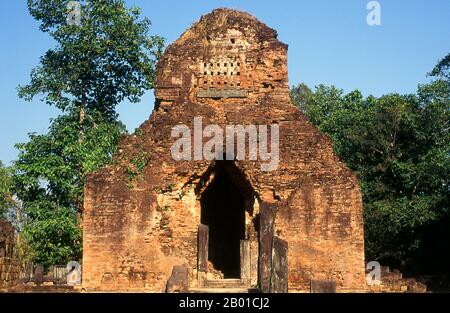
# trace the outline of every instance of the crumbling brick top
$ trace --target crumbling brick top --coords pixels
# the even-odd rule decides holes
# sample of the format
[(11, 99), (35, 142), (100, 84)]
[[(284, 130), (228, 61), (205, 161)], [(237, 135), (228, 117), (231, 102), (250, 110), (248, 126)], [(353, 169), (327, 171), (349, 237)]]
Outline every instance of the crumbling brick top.
[(229, 9), (217, 9), (203, 17), (189, 29), (176, 41), (167, 48), (158, 65), (156, 91), (157, 106), (187, 100), (199, 103), (207, 103), (211, 100), (219, 100), (229, 102), (238, 99), (245, 102), (253, 103), (259, 98), (267, 93), (282, 90), (287, 96), (288, 92), (287, 61), (287, 45), (278, 41), (276, 31), (270, 28), (249, 14)]

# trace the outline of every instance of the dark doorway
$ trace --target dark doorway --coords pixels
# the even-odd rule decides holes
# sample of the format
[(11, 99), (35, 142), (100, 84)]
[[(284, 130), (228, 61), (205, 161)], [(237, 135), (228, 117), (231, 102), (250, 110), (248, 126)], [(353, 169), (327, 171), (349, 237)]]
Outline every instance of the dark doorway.
[(201, 198), (201, 223), (209, 226), (209, 239), (208, 256), (215, 268), (223, 273), (225, 278), (240, 278), (240, 240), (245, 238), (245, 200), (243, 195), (230, 174), (229, 167), (234, 166), (232, 162), (228, 161), (215, 162), (214, 173), (214, 179), (203, 192)]

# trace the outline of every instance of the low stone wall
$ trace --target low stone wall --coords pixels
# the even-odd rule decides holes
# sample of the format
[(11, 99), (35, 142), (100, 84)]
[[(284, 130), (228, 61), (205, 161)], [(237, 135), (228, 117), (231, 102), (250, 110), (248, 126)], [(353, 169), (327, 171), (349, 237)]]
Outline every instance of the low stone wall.
[(14, 259), (3, 257), (1, 258), (0, 259), (0, 289), (6, 289), (11, 287), (15, 285), (19, 282), (20, 276), (20, 265), (19, 261)]

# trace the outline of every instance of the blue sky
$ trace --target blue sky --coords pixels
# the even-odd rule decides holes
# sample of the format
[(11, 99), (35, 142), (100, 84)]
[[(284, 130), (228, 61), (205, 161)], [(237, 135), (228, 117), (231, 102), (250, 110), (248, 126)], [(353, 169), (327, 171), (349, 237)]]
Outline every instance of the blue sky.
[[(213, 8), (224, 7), (245, 10), (278, 31), (280, 40), (289, 45), (289, 77), (291, 85), (303, 82), (310, 86), (322, 83), (335, 85), (347, 91), (358, 89), (366, 96), (370, 94), (378, 96), (391, 92), (408, 93), (414, 92), (418, 84), (428, 81), (426, 75), (439, 60), (450, 52), (450, 0), (381, 0), (381, 26), (368, 26), (366, 22), (368, 0), (310, 0), (306, 1), (260, 0), (239, 1), (199, 0), (195, 1), (155, 0), (128, 0), (127, 4), (141, 6), (144, 15), (152, 19), (152, 32), (167, 38), (167, 44), (177, 39), (179, 35), (203, 14), (210, 12)], [(7, 164), (16, 158), (17, 152), (13, 147), (15, 143), (27, 141), (29, 132), (45, 133), (49, 125), (49, 119), (57, 115), (58, 111), (37, 100), (30, 103), (17, 98), (16, 85), (28, 83), (30, 70), (37, 65), (41, 55), (54, 44), (48, 35), (40, 32), (37, 24), (28, 13), (25, 0), (4, 1), (0, 13), (0, 96), (0, 160)], [(153, 108), (153, 92), (149, 91), (138, 104), (122, 103), (118, 108), (120, 118), (127, 126), (128, 130), (132, 131), (148, 118)]]

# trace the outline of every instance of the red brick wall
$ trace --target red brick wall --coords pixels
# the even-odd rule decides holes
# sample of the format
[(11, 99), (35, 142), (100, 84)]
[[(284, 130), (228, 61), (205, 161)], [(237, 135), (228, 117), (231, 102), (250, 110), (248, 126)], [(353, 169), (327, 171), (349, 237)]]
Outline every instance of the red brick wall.
[[(291, 290), (307, 290), (309, 278), (336, 277), (340, 289), (357, 289), (362, 287), (364, 268), (362, 213), (361, 198), (356, 178), (334, 155), (329, 138), (321, 134), (290, 101), (287, 74), (287, 46), (277, 40), (276, 32), (246, 13), (223, 9), (205, 16), (167, 49), (158, 66), (156, 94), (156, 109), (135, 134), (124, 139), (114, 157), (113, 164), (89, 176), (85, 190), (83, 284), (86, 289), (163, 291), (174, 265), (187, 264), (190, 269), (191, 286), (196, 286), (196, 233), (200, 218), (200, 197), (212, 174), (209, 161), (176, 161), (171, 157), (170, 148), (175, 139), (171, 137), (172, 126), (186, 123), (192, 130), (194, 117), (202, 116), (204, 125), (214, 123), (222, 126), (232, 124), (278, 124), (280, 128), (280, 164), (276, 171), (262, 172), (259, 161), (235, 161), (236, 166), (252, 190), (256, 206), (247, 210), (247, 235), (253, 238), (252, 247), (258, 246), (252, 233), (260, 201), (272, 201), (279, 207), (275, 225), (277, 234), (289, 244), (289, 277)], [(245, 98), (199, 98), (199, 91), (205, 90), (207, 86), (214, 86), (216, 92), (231, 89), (246, 93)], [(137, 165), (141, 160), (146, 164), (141, 172)], [(217, 69), (228, 73), (217, 76)]]

